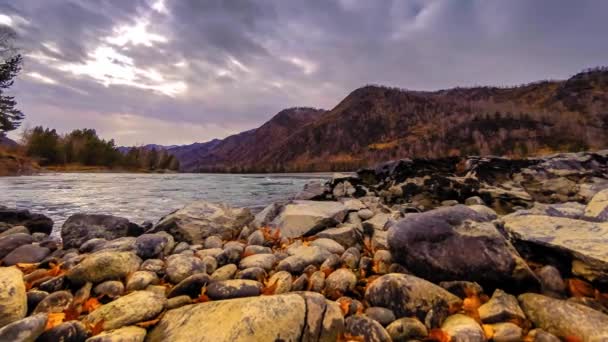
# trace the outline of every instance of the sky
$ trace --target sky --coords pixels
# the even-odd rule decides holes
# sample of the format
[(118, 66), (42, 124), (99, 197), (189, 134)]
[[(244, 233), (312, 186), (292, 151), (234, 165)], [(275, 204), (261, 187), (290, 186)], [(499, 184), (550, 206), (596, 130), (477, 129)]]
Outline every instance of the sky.
[(78, 128), (95, 128), (104, 139), (114, 138), (119, 145), (162, 144), (185, 144), (219, 138), (258, 126), (286, 107), (303, 106), (330, 109), (353, 90), (367, 84), (381, 84), (415, 90), (432, 90), (460, 86), (487, 85), (514, 85), (542, 79), (564, 79), (585, 68), (608, 64), (608, 19), (608, 0), (594, 0), (274, 0), (0, 0), (0, 24), (12, 27), (19, 34), (16, 42), (25, 58), (23, 71), (11, 91), (26, 117), (23, 127), (43, 126), (52, 127), (63, 133)]

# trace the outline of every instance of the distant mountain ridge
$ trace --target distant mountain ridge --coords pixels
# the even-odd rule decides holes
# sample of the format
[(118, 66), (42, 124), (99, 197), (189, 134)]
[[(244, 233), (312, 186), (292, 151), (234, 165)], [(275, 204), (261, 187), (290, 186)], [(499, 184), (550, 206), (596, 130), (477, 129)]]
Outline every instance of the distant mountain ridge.
[(458, 88), (436, 91), (412, 91), (373, 85), (369, 85), (355, 90), (330, 111), (304, 107), (283, 110), (261, 126), (220, 140), (168, 148), (169, 152), (179, 158), (182, 171), (193, 172), (283, 172), (352, 170), (387, 160), (409, 157), (436, 157), (470, 155), (488, 155), (525, 156), (560, 151), (574, 151), (608, 148), (608, 68), (596, 68), (581, 72), (564, 81), (543, 81), (509, 88), (487, 87)]

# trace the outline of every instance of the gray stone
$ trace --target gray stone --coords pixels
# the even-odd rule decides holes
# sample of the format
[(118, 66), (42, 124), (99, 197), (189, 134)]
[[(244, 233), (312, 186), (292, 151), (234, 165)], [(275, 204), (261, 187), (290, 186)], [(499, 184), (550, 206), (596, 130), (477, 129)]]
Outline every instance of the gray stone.
[(474, 196), (467, 198), (465, 201), (465, 205), (469, 206), (472, 205), (485, 205), (485, 202), (478, 196)]
[(64, 248), (78, 248), (84, 243), (94, 238), (103, 238), (107, 240), (112, 240), (123, 237), (140, 235), (143, 231), (141, 227), (124, 218), (109, 215), (89, 214), (76, 214), (71, 216), (66, 220), (61, 229), (61, 237), (63, 242)]
[(495, 323), (513, 320), (517, 320), (522, 322), (525, 320), (525, 316), (518, 304), (517, 298), (499, 289), (496, 289), (490, 300), (479, 307), (478, 312), (481, 320), (485, 323)]
[(50, 234), (53, 228), (53, 221), (47, 216), (40, 214), (32, 213), (27, 210), (21, 209), (13, 209), (0, 206), (0, 222), (8, 224), (10, 226), (19, 226), (19, 225), (27, 227), (31, 233), (40, 232)]
[(193, 274), (206, 272), (203, 262), (199, 258), (182, 254), (174, 254), (166, 259), (166, 274), (169, 279), (172, 283), (176, 284), (180, 282), (187, 277)]
[(33, 239), (30, 234), (20, 233), (16, 233), (14, 234), (8, 235), (0, 238), (0, 259), (2, 259), (11, 252), (17, 248), (23, 245), (28, 245), (32, 243)]
[(68, 279), (74, 283), (81, 284), (87, 282), (98, 283), (107, 280), (123, 279), (129, 274), (136, 271), (139, 267), (142, 260), (133, 253), (129, 252), (102, 251), (89, 255), (78, 264), (68, 271), (67, 275)]
[(36, 340), (36, 342), (81, 342), (87, 339), (88, 333), (85, 326), (81, 322), (77, 321), (69, 321), (60, 324), (46, 331), (39, 336)]
[(518, 297), (522, 309), (529, 320), (533, 322), (535, 327), (540, 328), (556, 336), (572, 336), (584, 341), (602, 341), (608, 339), (608, 316), (600, 312), (582, 305), (537, 294), (527, 293)]
[(169, 241), (168, 237), (158, 234), (144, 234), (136, 238), (135, 244), (135, 250), (137, 255), (143, 259), (148, 259), (157, 257), (162, 255), (165, 248), (168, 245)]
[(3, 263), (8, 266), (16, 265), (18, 263), (37, 263), (41, 261), (48, 256), (52, 252), (48, 248), (40, 246), (36, 244), (29, 244), (27, 245), (23, 245), (18, 247), (4, 257)]
[(325, 238), (333, 240), (338, 243), (342, 246), (346, 248), (353, 246), (362, 245), (363, 241), (363, 230), (360, 226), (350, 224), (337, 228), (332, 228), (326, 229), (316, 234), (315, 236), (321, 238)]
[(167, 298), (171, 298), (186, 295), (195, 298), (201, 295), (201, 289), (211, 283), (212, 281), (211, 277), (205, 273), (200, 273), (189, 276), (173, 287), (167, 296)]
[(256, 296), (260, 295), (263, 287), (261, 283), (253, 280), (241, 279), (232, 279), (228, 280), (217, 281), (208, 285), (207, 292), (208, 297), (213, 300), (220, 300)]
[(289, 292), (292, 288), (292, 283), (293, 283), (291, 274), (285, 271), (279, 271), (271, 276), (267, 283), (267, 287), (274, 287), (273, 294), (280, 294)]
[(0, 341), (25, 342), (34, 342), (44, 331), (47, 320), (47, 313), (41, 313), (18, 320), (11, 323), (0, 328)]
[(263, 232), (261, 230), (257, 230), (250, 235), (249, 236), (247, 240), (248, 245), (260, 245), (260, 246), (264, 245), (265, 240)]
[(218, 265), (222, 266), (228, 264), (235, 264), (239, 263), (242, 255), (243, 249), (239, 246), (228, 246), (228, 243), (222, 252), (215, 257), (217, 261)]
[(166, 303), (166, 298), (150, 291), (136, 291), (105, 304), (98, 308), (89, 314), (83, 319), (83, 323), (94, 325), (101, 323), (103, 330), (109, 330), (116, 329), (133, 324), (155, 318), (165, 307)]
[(541, 268), (537, 271), (537, 275), (541, 283), (541, 287), (543, 294), (554, 297), (560, 297), (565, 295), (566, 291), (566, 285), (558, 269), (550, 265), (546, 265)]
[(73, 300), (73, 296), (70, 292), (66, 291), (59, 291), (50, 294), (43, 299), (36, 307), (33, 312), (33, 314), (44, 313), (58, 313), (62, 312), (68, 308), (71, 304)]
[(26, 234), (30, 234), (29, 230), (24, 226), (15, 226), (11, 228), (2, 232), (0, 232), (0, 238), (10, 235), (19, 233)]
[(239, 266), (240, 269), (244, 269), (254, 267), (258, 267), (262, 268), (267, 271), (270, 271), (274, 265), (276, 261), (276, 257), (272, 254), (257, 254), (251, 255), (246, 257), (240, 261)]
[(103, 332), (86, 340), (85, 342), (144, 342), (146, 335), (146, 330), (142, 328), (135, 326), (127, 326), (107, 332)]
[(38, 290), (31, 290), (26, 293), (27, 299), (27, 304), (28, 312), (32, 312), (36, 307), (45, 297), (49, 295), (49, 292)]
[(149, 271), (136, 271), (128, 277), (126, 285), (126, 290), (127, 292), (143, 290), (150, 285), (157, 285), (160, 281), (156, 273)]
[(478, 284), (473, 282), (463, 281), (448, 281), (439, 283), (439, 287), (440, 286), (460, 298), (464, 299), (471, 296), (478, 296), (483, 293), (483, 288)]
[(312, 273), (310, 277), (309, 286), (308, 290), (314, 292), (320, 292), (325, 288), (325, 284), (326, 276), (324, 272), (320, 271), (315, 271), (317, 272)]
[(296, 253), (280, 261), (276, 268), (279, 270), (284, 270), (293, 273), (301, 273), (308, 265), (319, 265), (325, 261), (331, 254), (331, 253), (326, 250), (316, 246), (305, 246), (298, 249)]
[(383, 326), (386, 326), (395, 320), (396, 318), (393, 312), (389, 309), (381, 307), (369, 307), (364, 311), (365, 315), (378, 322)]
[(167, 302), (167, 310), (170, 310), (181, 307), (185, 305), (188, 305), (192, 303), (192, 300), (190, 296), (184, 295), (180, 295), (182, 296), (173, 297), (168, 299)]
[(225, 204), (215, 204), (203, 201), (196, 201), (179, 210), (162, 218), (153, 228), (151, 232), (165, 231), (172, 235), (176, 241), (183, 241), (193, 244), (203, 243), (206, 238), (210, 236), (216, 235), (220, 237), (224, 240), (229, 240), (235, 238), (239, 235), (241, 228), (249, 223), (254, 218), (249, 209), (243, 208), (233, 208)]
[(265, 281), (267, 275), (266, 271), (262, 268), (258, 267), (251, 267), (253, 268), (248, 268), (240, 271), (235, 275), (235, 279), (244, 279), (255, 280), (259, 282), (264, 282), (264, 279)]
[(214, 235), (207, 237), (204, 242), (203, 247), (206, 249), (218, 248), (222, 248), (223, 247), (223, 243), (222, 239), (218, 236), (217, 235)]
[(197, 256), (202, 259), (207, 256), (211, 256), (215, 258), (223, 252), (223, 249), (218, 248), (214, 248), (212, 249), (208, 249), (198, 250), (196, 253)]
[(103, 245), (104, 245), (108, 242), (106, 239), (102, 238), (93, 238), (83, 243), (79, 248), (79, 252), (82, 253), (89, 253), (97, 251), (102, 249)]
[(517, 342), (522, 341), (523, 337), (523, 333), (521, 328), (513, 323), (508, 322), (504, 323), (491, 324), (491, 326), (493, 333), (492, 340), (496, 342)]
[(341, 268), (331, 273), (326, 279), (325, 282), (325, 293), (328, 298), (334, 300), (354, 290), (357, 281), (357, 277), (350, 269)]
[(97, 251), (134, 251), (135, 249), (136, 237), (122, 237), (109, 241), (101, 246)]
[(373, 258), (374, 265), (376, 266), (375, 272), (378, 274), (384, 274), (389, 273), (389, 268), (392, 263), (392, 256), (390, 252), (389, 251), (380, 249), (375, 251)]
[(320, 238), (316, 239), (309, 244), (312, 246), (316, 246), (325, 249), (331, 253), (342, 255), (341, 254), (345, 252), (345, 248), (337, 242), (331, 239), (325, 238)]
[(186, 242), (182, 242), (184, 241), (177, 243), (172, 252), (172, 254), (178, 254), (190, 249), (190, 245)]
[(372, 232), (377, 230), (382, 231), (387, 230), (389, 223), (393, 218), (393, 216), (389, 214), (385, 213), (378, 213), (371, 218), (362, 222), (363, 229), (367, 232)]
[(329, 227), (335, 226), (343, 221), (349, 211), (341, 202), (335, 202), (301, 201), (297, 200), (291, 202), (283, 207), (278, 214), (269, 224), (280, 229), (282, 237), (292, 238), (313, 235)]
[(120, 281), (112, 280), (108, 280), (110, 281), (105, 281), (95, 286), (93, 290), (94, 293), (99, 296), (105, 296), (114, 299), (120, 297), (125, 291), (124, 284)]
[(374, 320), (363, 315), (349, 316), (345, 321), (345, 332), (354, 339), (360, 339), (364, 341), (391, 342), (391, 338), (387, 331), (383, 328), (381, 324)]
[(371, 219), (374, 215), (373, 211), (372, 211), (369, 209), (362, 209), (357, 212), (357, 213), (360, 219), (364, 221), (367, 220)]
[(14, 267), (0, 267), (0, 328), (25, 317), (27, 310), (27, 301), (25, 285), (23, 279), (23, 275), (21, 271)]
[(317, 181), (312, 181), (305, 184), (303, 189), (293, 198), (299, 200), (314, 200), (323, 199), (326, 189), (325, 185), (321, 182)]
[(140, 267), (140, 270), (144, 271), (148, 271), (156, 273), (158, 275), (162, 275), (164, 274), (165, 262), (159, 259), (150, 259), (143, 261), (143, 262)]
[(423, 339), (427, 337), (428, 333), (427, 329), (424, 324), (417, 319), (413, 318), (405, 317), (396, 320), (388, 325), (386, 329), (390, 336), (394, 342), (404, 342), (417, 339)]
[(457, 314), (448, 317), (442, 325), (441, 328), (450, 338), (450, 342), (485, 342), (486, 340), (484, 332), (479, 324), (471, 317), (461, 314)]
[(234, 264), (229, 264), (221, 267), (211, 274), (211, 279), (218, 281), (224, 280), (228, 280), (233, 278), (238, 269), (238, 267)]
[(561, 340), (555, 336), (541, 329), (534, 329), (529, 332), (528, 336), (535, 342), (561, 342)]
[(250, 245), (245, 248), (243, 255), (245, 257), (257, 254), (272, 254), (272, 250), (270, 247), (266, 247), (258, 245)]
[(212, 274), (216, 270), (218, 266), (218, 262), (217, 261), (214, 257), (210, 256), (205, 256), (202, 260), (205, 270), (207, 274)]

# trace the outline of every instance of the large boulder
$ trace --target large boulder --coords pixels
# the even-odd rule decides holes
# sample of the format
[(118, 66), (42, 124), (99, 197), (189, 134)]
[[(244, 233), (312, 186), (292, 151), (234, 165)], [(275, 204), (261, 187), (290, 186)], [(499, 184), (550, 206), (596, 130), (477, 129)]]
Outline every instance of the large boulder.
[(23, 279), (23, 275), (21, 271), (14, 267), (0, 267), (0, 328), (25, 317), (27, 310), (27, 301), (25, 285)]
[[(335, 226), (342, 222), (348, 213), (348, 208), (340, 202), (322, 201), (294, 200), (278, 208), (274, 205), (266, 209), (258, 215), (257, 225), (264, 226), (272, 226), (280, 229), (282, 237), (293, 238), (313, 235), (329, 227)], [(262, 218), (259, 217), (263, 214)]]
[(516, 243), (526, 245), (533, 254), (535, 248), (539, 249), (539, 253), (547, 254), (547, 250), (559, 255), (568, 255), (574, 262), (573, 273), (579, 276), (584, 277), (591, 281), (599, 280), (608, 281), (608, 251), (606, 244), (608, 237), (608, 222), (591, 222), (561, 217), (538, 215), (518, 215), (514, 214), (502, 217), (505, 229), (509, 232)]
[(281, 295), (243, 298), (208, 302), (202, 304), (190, 305), (167, 311), (159, 323), (147, 334), (147, 341), (153, 342), (168, 341), (189, 341), (193, 342), (214, 341), (335, 341), (344, 329), (344, 322), (338, 305), (334, 302), (327, 301), (322, 295), (309, 293), (292, 293)]
[(389, 229), (388, 240), (391, 252), (396, 261), (402, 264), (415, 275), (435, 282), (457, 280), (473, 281), (489, 287), (503, 287), (507, 285), (515, 287), (525, 287), (538, 284), (538, 280), (512, 245), (497, 229), (492, 222), (488, 222), (489, 217), (462, 205), (446, 207), (419, 214), (410, 214)]
[(19, 320), (0, 328), (0, 341), (29, 342), (37, 341), (37, 339), (44, 331), (48, 317), (47, 314), (36, 314)]
[(108, 280), (124, 279), (128, 275), (138, 270), (141, 263), (141, 259), (131, 252), (102, 251), (87, 256), (78, 264), (69, 270), (67, 274), (68, 279), (74, 283), (87, 283), (85, 282), (99, 283)]
[(83, 323), (93, 325), (102, 324), (103, 330), (109, 330), (116, 329), (133, 324), (155, 318), (166, 307), (166, 298), (163, 296), (151, 291), (135, 291), (125, 296), (121, 297), (98, 308), (85, 317)]
[(137, 236), (143, 233), (143, 228), (125, 218), (108, 215), (96, 214), (76, 214), (69, 217), (63, 225), (61, 229), (61, 236), (65, 248), (78, 248), (83, 244), (88, 241), (95, 238), (102, 238), (108, 240), (112, 240), (128, 236)]
[(229, 240), (237, 237), (243, 227), (253, 220), (253, 216), (249, 209), (245, 208), (233, 208), (225, 204), (216, 204), (204, 201), (198, 201), (192, 203), (177, 211), (164, 217), (152, 228), (151, 232), (165, 231), (172, 235), (178, 242), (184, 241), (193, 244), (203, 244), (205, 239), (210, 236), (216, 235), (225, 240)]
[(600, 312), (583, 305), (568, 301), (556, 299), (537, 294), (527, 293), (519, 296), (519, 301), (523, 310), (528, 318), (533, 322), (535, 326), (561, 338), (569, 337), (569, 340), (586, 341), (604, 341), (608, 340), (608, 316)]
[(0, 222), (13, 226), (26, 226), (31, 233), (40, 232), (47, 234), (51, 234), (53, 227), (53, 220), (44, 215), (32, 213), (27, 210), (19, 209), (12, 209), (4, 207), (0, 207)]
[(31, 244), (33, 242), (33, 238), (31, 235), (24, 233), (17, 233), (1, 237), (0, 238), (0, 259), (3, 258), (14, 250), (23, 245)]

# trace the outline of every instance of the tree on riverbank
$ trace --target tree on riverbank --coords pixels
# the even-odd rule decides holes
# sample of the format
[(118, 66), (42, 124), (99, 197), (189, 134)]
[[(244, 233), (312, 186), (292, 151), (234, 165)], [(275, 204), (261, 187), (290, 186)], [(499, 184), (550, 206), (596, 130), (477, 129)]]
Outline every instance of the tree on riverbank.
[(0, 136), (4, 136), (8, 132), (18, 128), (25, 115), (16, 108), (16, 102), (13, 96), (6, 95), (6, 90), (12, 86), (15, 78), (20, 71), (23, 59), (21, 55), (15, 53), (12, 43), (16, 36), (15, 32), (8, 27), (4, 26), (0, 26)]

